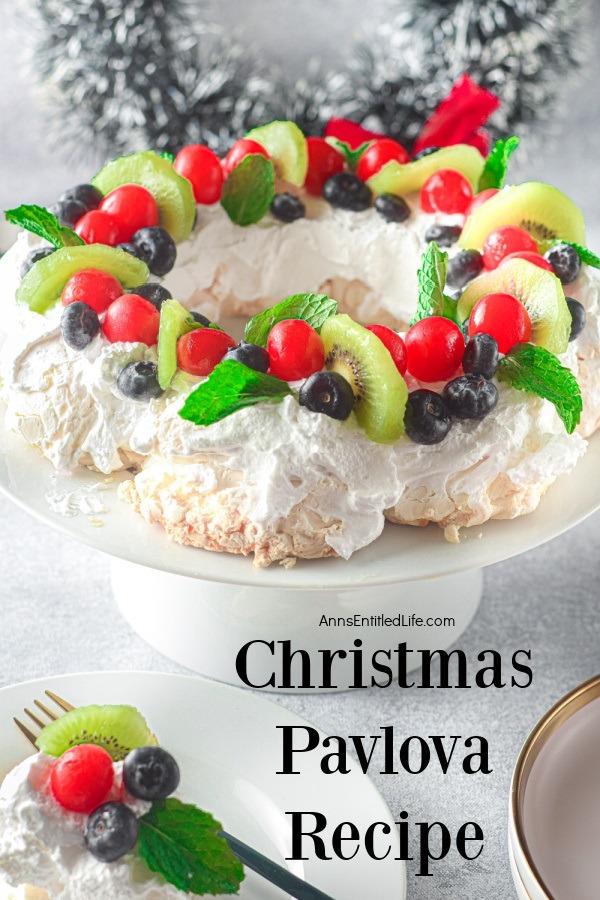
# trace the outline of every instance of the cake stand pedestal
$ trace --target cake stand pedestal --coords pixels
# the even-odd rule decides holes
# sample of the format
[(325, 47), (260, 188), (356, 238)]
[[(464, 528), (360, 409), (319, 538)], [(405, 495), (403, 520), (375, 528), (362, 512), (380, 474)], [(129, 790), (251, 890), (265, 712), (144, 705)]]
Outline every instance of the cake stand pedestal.
[[(399, 645), (405, 644), (408, 655), (407, 672), (420, 667), (419, 650), (445, 649), (457, 641), (468, 627), (479, 605), (482, 589), (482, 570), (476, 569), (448, 576), (387, 585), (368, 585), (335, 589), (282, 588), (225, 584), (152, 570), (124, 560), (112, 559), (112, 584), (116, 602), (125, 619), (149, 644), (169, 658), (205, 676), (239, 686), (250, 686), (279, 691), (348, 690), (355, 682), (355, 650), (362, 650), (362, 684), (370, 685), (372, 677), (382, 682), (382, 672), (373, 666), (373, 656), (397, 675), (399, 664)], [(306, 678), (305, 661), (297, 654), (291, 667), (291, 678), (286, 685), (281, 677), (286, 641), (291, 651), (304, 650), (310, 661), (310, 678)], [(346, 651), (346, 657), (336, 657), (329, 686), (323, 687), (323, 651)], [(253, 642), (246, 655), (247, 685), (236, 670), (236, 661), (243, 647)]]
[[(305, 650), (316, 678), (323, 670), (323, 650), (350, 652), (348, 657), (337, 656), (332, 663), (332, 681), (340, 690), (353, 684), (357, 649), (362, 651), (363, 683), (370, 683), (373, 652), (385, 651), (375, 659), (397, 670), (399, 644), (409, 650), (407, 670), (420, 663), (416, 650), (443, 650), (460, 639), (477, 609), (481, 593), (482, 568), (531, 549), (564, 532), (600, 508), (600, 432), (591, 439), (587, 453), (571, 475), (561, 478), (550, 488), (535, 513), (510, 521), (494, 521), (465, 530), (458, 545), (447, 543), (438, 527), (416, 528), (387, 524), (380, 538), (347, 561), (339, 559), (300, 561), (290, 571), (278, 565), (256, 570), (249, 558), (198, 550), (168, 542), (161, 527), (149, 525), (116, 495), (117, 476), (101, 495), (105, 508), (101, 519), (80, 514), (67, 519), (51, 509), (46, 496), (54, 491), (86, 491), (98, 483), (98, 475), (83, 469), (62, 477), (20, 438), (0, 428), (0, 490), (33, 515), (69, 535), (112, 557), (114, 594), (124, 616), (145, 640), (175, 661), (214, 679), (241, 684), (235, 663), (240, 649), (252, 641), (274, 642), (273, 655), (266, 644), (253, 645), (248, 657), (253, 684), (267, 683), (273, 671), (281, 674), (285, 640), (290, 642), (290, 650)], [(324, 620), (346, 619), (375, 616), (375, 625), (321, 625)], [(300, 654), (292, 663), (293, 683), (300, 683)], [(396, 624), (382, 625), (379, 616), (396, 620)]]

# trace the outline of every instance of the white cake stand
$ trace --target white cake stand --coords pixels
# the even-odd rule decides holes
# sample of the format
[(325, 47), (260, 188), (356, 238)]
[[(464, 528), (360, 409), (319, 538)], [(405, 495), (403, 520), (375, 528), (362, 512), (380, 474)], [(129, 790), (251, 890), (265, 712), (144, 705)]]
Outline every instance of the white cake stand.
[[(273, 672), (281, 672), (286, 640), (292, 650), (304, 649), (310, 657), (312, 678), (304, 684), (322, 689), (323, 651), (355, 651), (357, 639), (362, 642), (364, 684), (373, 673), (372, 654), (378, 650), (388, 653), (377, 658), (397, 669), (398, 646), (406, 643), (410, 670), (420, 665), (419, 650), (444, 649), (457, 641), (471, 622), (481, 598), (482, 568), (536, 547), (571, 528), (600, 507), (600, 434), (596, 435), (574, 473), (555, 482), (534, 514), (510, 521), (495, 521), (465, 531), (458, 545), (445, 542), (441, 529), (387, 525), (380, 539), (348, 560), (299, 561), (292, 570), (276, 565), (259, 571), (248, 558), (199, 550), (170, 543), (159, 526), (150, 526), (116, 495), (117, 477), (100, 495), (107, 511), (101, 515), (65, 517), (51, 509), (45, 495), (52, 491), (87, 489), (100, 480), (98, 475), (82, 469), (71, 475), (56, 475), (51, 465), (17, 436), (0, 429), (0, 490), (41, 520), (112, 557), (112, 583), (116, 602), (125, 618), (148, 643), (173, 660), (208, 677), (238, 685), (242, 684), (235, 665), (238, 653), (247, 643), (256, 641), (248, 652), (248, 677), (254, 686), (282, 690), (281, 678), (269, 685)], [(328, 689), (347, 689), (354, 684), (355, 652), (335, 659)], [(289, 690), (299, 691), (301, 662), (298, 654), (293, 664)], [(372, 618), (373, 624), (355, 624), (354, 616)], [(382, 624), (380, 616), (394, 620), (394, 624)]]

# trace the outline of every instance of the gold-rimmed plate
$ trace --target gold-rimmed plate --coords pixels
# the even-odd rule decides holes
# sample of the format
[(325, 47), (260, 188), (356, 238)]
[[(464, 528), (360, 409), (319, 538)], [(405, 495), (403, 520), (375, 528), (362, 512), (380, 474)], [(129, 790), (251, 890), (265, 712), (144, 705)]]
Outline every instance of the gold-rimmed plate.
[(532, 900), (598, 900), (600, 887), (600, 674), (573, 690), (555, 704), (539, 721), (524, 744), (513, 773), (509, 817), (509, 842), (520, 881), (515, 877), (515, 885), (528, 893)]

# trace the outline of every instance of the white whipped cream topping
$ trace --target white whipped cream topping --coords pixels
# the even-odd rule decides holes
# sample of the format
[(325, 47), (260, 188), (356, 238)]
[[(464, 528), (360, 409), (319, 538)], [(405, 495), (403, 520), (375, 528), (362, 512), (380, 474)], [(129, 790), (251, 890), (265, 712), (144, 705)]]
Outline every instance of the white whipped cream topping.
[(0, 305), (3, 310), (3, 328), (5, 335), (0, 360), (4, 399), (7, 403), (6, 425), (37, 447), (60, 470), (70, 470), (82, 462), (91, 463), (101, 472), (108, 474), (123, 467), (129, 461), (119, 451), (128, 449), (133, 440), (142, 450), (151, 439), (155, 410), (156, 402), (143, 403), (125, 398), (116, 387), (116, 377), (128, 363), (140, 360), (156, 361), (156, 348), (148, 348), (143, 344), (109, 343), (101, 333), (84, 351), (75, 351), (66, 345), (60, 334), (60, 319), (63, 307), (59, 304), (42, 317), (14, 301), (14, 276), (30, 249), (33, 241), (23, 233), (0, 261)]
[[(207, 478), (207, 491), (215, 487), (206, 466), (192, 458), (201, 453), (215, 454), (240, 475), (244, 490), (239, 496), (247, 518), (260, 527), (275, 525), (307, 494), (324, 517), (343, 522), (330, 545), (344, 557), (375, 539), (383, 528), (383, 512), (404, 497), (409, 501), (434, 487), (439, 498), (454, 502), (464, 494), (484, 511), (484, 494), (496, 476), (505, 472), (518, 483), (549, 483), (560, 474), (570, 471), (585, 449), (580, 437), (567, 435), (551, 404), (500, 385), (500, 405), (482, 422), (456, 422), (444, 442), (432, 448), (403, 441), (391, 448), (373, 443), (350, 421), (344, 425), (299, 407), (291, 397), (279, 405), (253, 406), (205, 429), (184, 421), (176, 414), (183, 399), (172, 395), (149, 404), (126, 399), (116, 388), (116, 375), (130, 360), (155, 359), (155, 350), (139, 344), (110, 344), (100, 335), (81, 353), (66, 347), (58, 330), (60, 306), (43, 317), (14, 307), (15, 274), (32, 243), (24, 234), (0, 262), (0, 301), (26, 324), (12, 329), (2, 354), (9, 424), (62, 470), (84, 462), (107, 474), (127, 465), (132, 455), (160, 454), (177, 468), (178, 477)], [(203, 212), (206, 223), (189, 242), (179, 247), (180, 258), (172, 278), (182, 278), (179, 296), (203, 281), (203, 273), (214, 273), (217, 258), (240, 262), (229, 271), (238, 297), (253, 299), (269, 289), (280, 295), (307, 288), (303, 266), (326, 251), (349, 277), (352, 272), (377, 279), (386, 271), (391, 283), (377, 282), (391, 308), (398, 302), (413, 312), (415, 292), (399, 274), (407, 266), (414, 277), (425, 221), (417, 215), (409, 226), (390, 226), (373, 212), (351, 214), (329, 209), (322, 218), (301, 220), (285, 227), (268, 220), (247, 230), (233, 225), (221, 210)], [(571, 345), (563, 360), (577, 373), (577, 356), (600, 353), (597, 279), (587, 271), (579, 281), (576, 294), (588, 309), (588, 324), (581, 339)], [(284, 287), (268, 280), (288, 277), (284, 258), (301, 283)], [(365, 232), (372, 230), (371, 251), (365, 254)], [(387, 229), (398, 236), (388, 243), (380, 234)], [(294, 237), (297, 224), (309, 233)], [(402, 249), (403, 242), (414, 243), (414, 249)], [(376, 255), (390, 253), (387, 263)], [(434, 518), (443, 518), (439, 509), (432, 511)], [(173, 502), (173, 517), (181, 514)], [(253, 275), (241, 271), (252, 267)]]
[[(152, 875), (139, 857), (130, 855), (110, 864), (100, 862), (91, 855), (84, 844), (85, 816), (69, 812), (60, 806), (54, 798), (49, 784), (50, 774), (54, 759), (43, 754), (37, 754), (21, 763), (7, 775), (0, 789), (0, 870), (7, 884), (13, 886), (28, 884), (47, 891), (52, 900), (81, 900), (85, 898), (134, 898), (138, 900), (173, 900), (187, 895)], [(127, 795), (126, 802), (139, 818), (151, 805)], [(122, 763), (116, 763), (114, 791), (122, 790)]]
[[(221, 464), (240, 475), (224, 488), (232, 493), (251, 522), (261, 527), (277, 527), (295, 505), (311, 494), (311, 507), (326, 519), (340, 520), (344, 528), (327, 538), (330, 545), (344, 559), (376, 539), (383, 529), (385, 510), (396, 505), (405, 495), (437, 494), (431, 512), (433, 518), (443, 518), (445, 505), (466, 493), (472, 508), (486, 510), (488, 489), (497, 477), (505, 472), (516, 486), (550, 482), (559, 475), (570, 471), (585, 451), (585, 441), (577, 435), (568, 436), (550, 403), (500, 385), (498, 407), (483, 421), (456, 422), (442, 443), (432, 446), (419, 445), (405, 439), (391, 446), (372, 443), (352, 418), (343, 425), (327, 417), (309, 412), (289, 396), (281, 404), (247, 408), (209, 427), (200, 427), (179, 418), (180, 399), (171, 403), (160, 420), (156, 450), (178, 480), (194, 482), (196, 490), (209, 491), (217, 487), (211, 461), (216, 456)], [(162, 505), (176, 523), (182, 515), (175, 497)], [(158, 474), (151, 465), (136, 478), (152, 480)]]
[(386, 310), (394, 320), (410, 318), (414, 311), (417, 293), (417, 276), (427, 228), (439, 220), (449, 224), (462, 224), (465, 217), (431, 215), (415, 210), (405, 223), (388, 223), (372, 208), (362, 212), (341, 211), (318, 199), (306, 198), (308, 217), (284, 224), (268, 216), (252, 227), (241, 227), (233, 224), (220, 205), (200, 209), (198, 226), (191, 238), (179, 246), (176, 268), (165, 277), (165, 284), (183, 304), (195, 294), (199, 309), (211, 317), (244, 313), (244, 306), (260, 300), (263, 307), (299, 292), (316, 291), (329, 280), (359, 281), (368, 289), (352, 302), (351, 314), (364, 321), (374, 320), (375, 311)]

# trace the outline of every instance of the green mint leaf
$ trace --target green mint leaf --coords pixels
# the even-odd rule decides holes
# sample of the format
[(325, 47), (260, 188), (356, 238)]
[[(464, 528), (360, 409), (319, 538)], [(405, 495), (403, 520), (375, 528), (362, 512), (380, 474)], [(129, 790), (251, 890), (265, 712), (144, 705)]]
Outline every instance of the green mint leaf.
[(496, 141), (492, 149), (485, 162), (483, 170), (478, 183), (478, 192), (492, 188), (502, 189), (506, 181), (508, 165), (510, 158), (520, 143), (520, 139), (514, 135), (505, 139), (501, 139)]
[(246, 342), (253, 343), (266, 347), (270, 330), (278, 322), (291, 319), (300, 319), (305, 321), (318, 331), (326, 319), (333, 315), (337, 312), (337, 302), (323, 294), (306, 293), (292, 296), (276, 305), (268, 308), (250, 319), (246, 325), (244, 338)]
[(232, 221), (241, 226), (255, 224), (268, 212), (275, 195), (273, 163), (260, 154), (249, 154), (230, 173), (224, 185), (221, 200), (222, 205)]
[(45, 208), (37, 205), (21, 205), (20, 207), (5, 211), (5, 217), (7, 221), (33, 233), (52, 244), (55, 248), (59, 249), (63, 247), (83, 245), (84, 241), (70, 228), (61, 225), (56, 217)]
[(573, 433), (580, 420), (582, 409), (582, 399), (579, 385), (571, 370), (563, 366), (557, 357), (544, 348), (528, 344), (520, 344), (515, 347), (500, 361), (497, 373), (498, 380), (509, 384), (515, 389), (534, 393), (553, 403), (569, 434)]
[(600, 257), (588, 248), (575, 242), (565, 241), (560, 242), (561, 243), (567, 243), (576, 250), (581, 260), (581, 262), (595, 268), (600, 269)]
[(423, 255), (421, 265), (417, 273), (418, 281), (418, 297), (416, 313), (410, 323), (412, 325), (424, 318), (434, 315), (455, 319), (456, 304), (449, 298), (444, 295), (448, 257), (448, 254), (442, 251), (435, 242), (431, 242)]
[(354, 149), (346, 142), (334, 137), (327, 137), (326, 141), (339, 152), (343, 155), (349, 168), (354, 171), (366, 149), (370, 147), (373, 141), (366, 141), (358, 147)]
[(600, 257), (588, 248), (575, 242), (559, 239), (543, 240), (538, 242), (538, 250), (543, 254), (554, 247), (562, 244), (566, 244), (574, 248), (577, 252), (580, 258), (581, 262), (595, 268), (600, 269)]
[(174, 162), (175, 158), (175, 154), (172, 153), (168, 151), (161, 151), (157, 154), (161, 157), (167, 160), (172, 163)]
[(258, 372), (234, 360), (225, 360), (218, 364), (206, 381), (189, 394), (179, 414), (184, 419), (199, 425), (207, 426), (219, 421), (244, 408), (263, 402), (279, 402), (293, 393), (288, 384), (275, 377)]
[(225, 838), (218, 835), (223, 826), (208, 813), (190, 804), (185, 804), (174, 798), (163, 801), (154, 802), (150, 811), (139, 819), (139, 837), (138, 852), (150, 870), (163, 876), (166, 881), (183, 891), (199, 895), (233, 894), (238, 892), (240, 884), (244, 877), (243, 866), (231, 850)]

